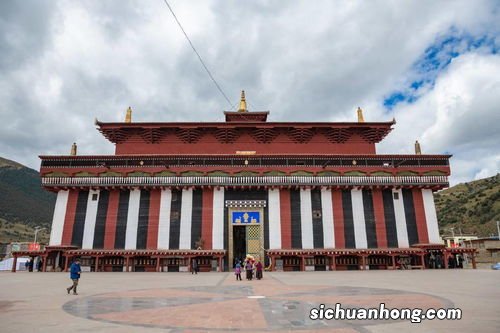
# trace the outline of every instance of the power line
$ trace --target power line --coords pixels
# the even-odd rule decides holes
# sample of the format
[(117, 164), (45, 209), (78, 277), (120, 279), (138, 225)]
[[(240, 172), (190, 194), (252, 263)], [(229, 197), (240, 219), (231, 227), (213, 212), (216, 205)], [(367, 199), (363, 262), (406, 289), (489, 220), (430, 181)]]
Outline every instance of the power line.
[(168, 0), (164, 0), (164, 1), (171, 13), (181, 30), (193, 50), (197, 56), (200, 62), (212, 81), (228, 103), (233, 110), (233, 107), (229, 99), (224, 92), (213, 76), (194, 46), (184, 29), (175, 14), (173, 10), (167, 1)]

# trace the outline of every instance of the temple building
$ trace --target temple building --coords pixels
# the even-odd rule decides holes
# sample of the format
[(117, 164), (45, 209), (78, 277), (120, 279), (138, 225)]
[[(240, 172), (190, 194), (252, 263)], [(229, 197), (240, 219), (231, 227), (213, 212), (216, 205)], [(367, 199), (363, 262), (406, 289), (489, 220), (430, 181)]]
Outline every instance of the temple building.
[(267, 122), (269, 111), (248, 111), (243, 91), (238, 111), (224, 111), (225, 122), (133, 122), (130, 107), (123, 122), (94, 122), (97, 128), (115, 147), (115, 155), (78, 155), (76, 143), (68, 156), (41, 156), (40, 172), (44, 188), (57, 194), (49, 245), (43, 250), (17, 254), (43, 257), (43, 270), (66, 269), (73, 258), (80, 257), (83, 266), (92, 271), (188, 271), (195, 259), (202, 271), (230, 271), (235, 261), (249, 254), (263, 261), (269, 270), (322, 270), (420, 268), (428, 267), (430, 254), (440, 254), (445, 267), (449, 258), (468, 251), (472, 258), (474, 251), (458, 248), (445, 248), (439, 234), (433, 192), (447, 187), (450, 173), (449, 155), (425, 155), (416, 141), (414, 155), (376, 154), (376, 145), (390, 133), (396, 121), (365, 122), (361, 108), (357, 110), (358, 122)]

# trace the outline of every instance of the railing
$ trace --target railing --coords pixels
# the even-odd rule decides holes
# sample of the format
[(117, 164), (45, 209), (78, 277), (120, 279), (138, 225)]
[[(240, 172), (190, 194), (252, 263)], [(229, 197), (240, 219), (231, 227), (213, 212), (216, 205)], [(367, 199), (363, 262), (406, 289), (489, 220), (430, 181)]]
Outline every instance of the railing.
[(276, 166), (282, 167), (286, 166), (331, 167), (365, 167), (444, 167), (449, 166), (448, 156), (434, 155), (425, 156), (417, 155), (406, 156), (390, 155), (384, 156), (378, 155), (368, 156), (364, 155), (322, 157), (300, 156), (253, 156), (224, 156), (210, 157), (190, 156), (168, 157), (134, 156), (121, 157), (111, 156), (98, 156), (54, 157), (42, 157), (41, 168), (66, 168), (99, 167), (121, 168), (134, 167), (147, 168), (151, 167), (180, 166), (224, 167), (255, 166), (261, 167)]
[(446, 176), (363, 176), (263, 176), (231, 177), (227, 176), (213, 177), (192, 176), (180, 177), (148, 177), (142, 176), (140, 177), (46, 177), (42, 178), (42, 186), (49, 186), (148, 186), (173, 186), (196, 185), (231, 186), (258, 185), (310, 185), (315, 186), (348, 185), (352, 186), (373, 185), (387, 185), (391, 186), (406, 185), (418, 185), (431, 184), (448, 185), (448, 180)]

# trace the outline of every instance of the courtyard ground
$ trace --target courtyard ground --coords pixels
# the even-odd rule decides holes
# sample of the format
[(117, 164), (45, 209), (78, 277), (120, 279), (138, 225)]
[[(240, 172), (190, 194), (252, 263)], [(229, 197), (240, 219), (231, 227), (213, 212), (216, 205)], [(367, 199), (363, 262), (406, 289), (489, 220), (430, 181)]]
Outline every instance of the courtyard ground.
[[(295, 272), (264, 273), (264, 280), (236, 281), (233, 273), (201, 273), (197, 275), (186, 273), (82, 273), (78, 295), (67, 295), (65, 288), (71, 284), (68, 273), (0, 272), (0, 332), (232, 332), (388, 332), (500, 332), (500, 271), (481, 269), (475, 270), (456, 270)], [(339, 302), (344, 308), (363, 307), (374, 308), (383, 303), (389, 308), (461, 308), (462, 320), (425, 320), (420, 323), (390, 320), (309, 320), (310, 310), (324, 303), (326, 307), (332, 307)]]

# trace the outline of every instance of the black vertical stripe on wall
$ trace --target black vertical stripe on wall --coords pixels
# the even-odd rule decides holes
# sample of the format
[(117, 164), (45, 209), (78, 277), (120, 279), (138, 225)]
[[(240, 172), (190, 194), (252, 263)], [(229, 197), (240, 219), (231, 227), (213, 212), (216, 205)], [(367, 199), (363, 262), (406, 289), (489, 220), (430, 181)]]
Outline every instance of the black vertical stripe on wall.
[(411, 246), (419, 243), (418, 232), (416, 222), (415, 210), (414, 205), (412, 190), (410, 189), (403, 189), (402, 191), (403, 197), (403, 201), (405, 213), (407, 231), (409, 244)]
[[(269, 194), (268, 191), (264, 191), (263, 194), (263, 199), (260, 200), (266, 200), (266, 206), (264, 209), (264, 247), (266, 250), (269, 249), (269, 210), (268, 206), (269, 202), (268, 198)], [(266, 255), (264, 264), (267, 266), (269, 265), (268, 258)]]
[(146, 190), (141, 190), (139, 206), (139, 210), (137, 230), (136, 249), (146, 249), (148, 232), (149, 218), (150, 195), (150, 191)]
[(78, 194), (77, 204), (76, 207), (74, 224), (73, 225), (72, 240), (71, 244), (80, 248), (82, 247), (84, 229), (86, 214), (89, 192), (90, 191), (80, 191)]
[(170, 249), (179, 249), (180, 235), (180, 220), (181, 216), (182, 194), (182, 190), (172, 190), (171, 206), (170, 223), (169, 245)]
[(384, 211), (384, 215), (386, 228), (387, 242), (387, 246), (390, 248), (397, 248), (398, 246), (397, 234), (395, 213), (394, 206), (393, 197), (393, 193), (391, 189), (387, 190), (383, 190), (382, 192)]
[(355, 239), (354, 226), (352, 206), (352, 201), (351, 190), (342, 190), (342, 202), (344, 218), (344, 230), (345, 248), (356, 248)]
[(93, 249), (102, 249), (104, 246), (104, 240), (106, 231), (105, 229), (107, 213), (108, 208), (109, 196), (109, 191), (105, 190), (101, 190), (99, 194), (95, 228), (94, 232)]
[(314, 248), (324, 248), (323, 229), (323, 219), (321, 195), (321, 190), (312, 190), (311, 193), (312, 214), (313, 234), (313, 244)]
[(197, 242), (201, 239), (202, 223), (202, 193), (203, 195), (202, 189), (194, 189), (192, 196), (193, 196), (192, 201), (192, 214), (191, 237), (191, 249), (197, 249)]
[(297, 249), (301, 249), (302, 247), (301, 220), (301, 214), (300, 203), (301, 205), (300, 196), (300, 190), (290, 190), (290, 196), (291, 218), (291, 244), (292, 248)]
[(365, 224), (367, 239), (367, 244), (368, 248), (377, 248), (376, 227), (374, 212), (373, 199), (373, 195), (371, 190), (362, 190), (363, 200), (363, 206), (364, 212)]
[(128, 213), (129, 201), (130, 195), (130, 191), (126, 190), (124, 191), (120, 191), (119, 198), (117, 217), (115, 237), (115, 249), (124, 249), (125, 247), (126, 232)]

